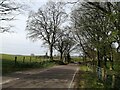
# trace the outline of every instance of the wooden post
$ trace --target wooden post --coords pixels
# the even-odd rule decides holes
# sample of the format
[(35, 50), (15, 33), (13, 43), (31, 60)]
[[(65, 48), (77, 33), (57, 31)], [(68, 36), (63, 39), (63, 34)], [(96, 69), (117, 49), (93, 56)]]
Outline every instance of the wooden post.
[(31, 62), (31, 55), (30, 57), (30, 64)]
[(97, 67), (98, 79), (101, 80), (102, 76), (102, 74), (101, 67)]
[(25, 61), (25, 57), (23, 57), (23, 64)]
[(114, 88), (115, 80), (115, 75), (112, 75), (112, 88)]
[(104, 82), (105, 72), (105, 67), (103, 67), (102, 70), (102, 79)]
[(17, 56), (15, 56), (15, 65), (16, 67), (17, 60)]

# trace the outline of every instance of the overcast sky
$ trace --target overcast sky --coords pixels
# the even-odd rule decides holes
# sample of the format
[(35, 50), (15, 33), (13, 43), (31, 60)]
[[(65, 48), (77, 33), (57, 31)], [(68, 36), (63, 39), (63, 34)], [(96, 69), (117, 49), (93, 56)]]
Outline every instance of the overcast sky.
[[(12, 28), (11, 27), (11, 31), (14, 31), (14, 33), (0, 33), (0, 39), (2, 44), (0, 44), (2, 48), (0, 48), (0, 53), (15, 54), (26, 55), (30, 55), (32, 53), (37, 54), (41, 55), (39, 54), (45, 55), (45, 54), (48, 50), (47, 48), (43, 47), (42, 42), (41, 40), (34, 42), (30, 41), (32, 40), (26, 39), (26, 36), (27, 32), (25, 31), (27, 16), (28, 18), (28, 14), (27, 13), (23, 15), (19, 15), (15, 18), (18, 19), (14, 21), (11, 23), (15, 26)], [(24, 0), (23, 2), (31, 7), (30, 8), (30, 9), (35, 10), (36, 10), (48, 1), (46, 0)]]
[[(10, 30), (14, 31), (14, 33), (0, 33), (0, 53), (12, 54), (16, 54), (19, 55), (17, 54), (24, 55), (29, 55), (33, 53), (37, 55), (45, 55), (45, 53), (49, 51), (46, 45), (45, 47), (42, 43), (43, 43), (42, 40), (41, 40), (34, 42), (30, 41), (32, 40), (26, 39), (27, 32), (25, 30), (27, 17), (28, 17), (28, 11), (26, 11), (27, 13), (24, 13), (26, 14), (16, 16), (16, 19), (18, 19), (14, 21), (11, 23), (15, 26)], [(21, 2), (28, 5), (29, 7), (30, 5), (30, 9), (36, 11), (38, 10), (38, 8), (45, 4), (45, 3), (50, 0), (14, 0), (17, 2)], [(71, 12), (70, 11), (69, 5), (67, 9), (66, 7), (67, 12)], [(64, 1), (78, 1), (76, 0), (61, 0)], [(52, 0), (54, 1), (56, 1), (54, 0)], [(118, 1), (120, 0), (116, 0)], [(56, 0), (57, 1), (59, 0)]]
[[(35, 42), (30, 41), (32, 40), (26, 39), (26, 36), (27, 32), (25, 31), (27, 16), (28, 18), (28, 14), (23, 14), (25, 15), (20, 15), (16, 16), (16, 19), (18, 20), (12, 21), (12, 23), (14, 26), (11, 30), (15, 32), (13, 33), (0, 33), (0, 53), (13, 54), (27, 55), (31, 55), (29, 54), (33, 53), (37, 55), (45, 55), (46, 52), (48, 52), (48, 48), (46, 47), (41, 43), (44, 43), (40, 40)], [(48, 0), (23, 0), (22, 3), (24, 3), (30, 6), (32, 10), (37, 11), (39, 7), (40, 7), (45, 4)], [(21, 0), (17, 0), (15, 1), (21, 2)]]

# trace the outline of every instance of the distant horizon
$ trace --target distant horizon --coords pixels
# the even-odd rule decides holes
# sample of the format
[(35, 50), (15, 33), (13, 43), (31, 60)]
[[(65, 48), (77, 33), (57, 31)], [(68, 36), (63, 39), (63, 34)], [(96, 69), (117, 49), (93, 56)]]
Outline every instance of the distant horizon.
[[(44, 56), (45, 54), (34, 54), (34, 53), (28, 54), (19, 54), (7, 53), (0, 53), (1, 54), (12, 55), (25, 56), (31, 56), (31, 54), (33, 54), (35, 55), (33, 56), (39, 56), (37, 55), (41, 56)], [(75, 56), (79, 57), (79, 55), (77, 55), (74, 54), (70, 56)], [(53, 56), (58, 55), (56, 56), (61, 56), (58, 54), (54, 54)], [(48, 56), (49, 56), (49, 55), (48, 54)]]
[[(31, 56), (32, 52), (31, 54), (20, 54), (8, 53), (0, 53), (0, 54), (4, 54), (13, 55), (18, 55), (27, 56)], [(46, 55), (44, 54), (36, 54), (32, 53), (35, 55)]]

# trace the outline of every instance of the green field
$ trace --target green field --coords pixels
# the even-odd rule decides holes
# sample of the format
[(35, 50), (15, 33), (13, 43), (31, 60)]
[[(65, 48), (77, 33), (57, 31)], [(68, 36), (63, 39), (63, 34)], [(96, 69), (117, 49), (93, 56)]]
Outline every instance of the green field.
[[(37, 57), (39, 56), (28, 56), (16, 55), (18, 56), (6, 54), (1, 54), (0, 56), (0, 60), (2, 60), (1, 69), (2, 67), (2, 72), (3, 76), (4, 74), (12, 72), (21, 70), (25, 70), (33, 68), (43, 68), (47, 67), (52, 66), (56, 63), (52, 62), (51, 61), (50, 63), (49, 58), (46, 58), (42, 56)], [(17, 57), (16, 62), (15, 61), (15, 57)]]
[[(64, 64), (63, 62), (58, 60), (58, 57), (54, 57), (55, 60), (51, 62), (52, 61), (48, 60), (50, 59), (44, 56), (30, 56), (16, 55), (4, 54), (0, 54), (0, 59), (2, 63), (0, 66), (1, 66), (2, 72), (3, 75), (9, 73), (17, 71), (30, 69), (35, 68), (43, 68), (51, 66), (58, 64)], [(72, 60), (73, 62), (77, 62), (81, 61), (79, 57), (76, 57), (72, 58)], [(15, 57), (17, 57), (16, 61), (15, 62)]]

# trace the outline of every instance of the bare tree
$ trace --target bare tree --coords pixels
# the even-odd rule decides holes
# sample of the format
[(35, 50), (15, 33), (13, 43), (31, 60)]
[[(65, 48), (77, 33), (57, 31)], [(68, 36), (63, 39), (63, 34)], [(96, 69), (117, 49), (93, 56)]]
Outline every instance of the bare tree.
[(46, 5), (40, 8), (39, 8), (38, 12), (34, 13), (36, 12), (31, 12), (31, 13), (28, 18), (26, 30), (28, 31), (28, 37), (32, 39), (33, 40), (43, 39), (45, 43), (49, 45), (50, 54), (50, 58), (52, 61), (53, 57), (52, 55), (53, 53), (53, 47), (56, 41), (59, 37), (59, 35), (57, 35), (57, 32), (59, 32), (60, 28), (61, 25), (65, 22), (67, 15), (65, 12), (64, 7), (65, 4), (62, 2), (56, 2), (50, 1), (46, 3)]
[(67, 32), (69, 33), (65, 34), (64, 45), (65, 49), (64, 50), (64, 57), (65, 61), (67, 61), (69, 63), (71, 59), (70, 53), (74, 50), (76, 49), (76, 44), (74, 40), (71, 32)]
[(60, 60), (63, 60), (63, 56), (67, 56), (68, 54), (69, 57), (68, 58), (70, 59), (70, 55), (69, 55), (74, 49), (75, 42), (74, 42), (71, 31), (69, 29), (71, 28), (68, 27), (66, 27), (58, 33), (59, 35), (59, 37), (54, 46), (54, 47), (60, 54)]
[(0, 27), (0, 33), (7, 32), (9, 32), (11, 27), (13, 27), (11, 25), (7, 24), (9, 22), (13, 20), (14, 20), (15, 14), (16, 16), (19, 12), (19, 11), (23, 10), (21, 9), (22, 5), (15, 2), (16, 1), (8, 0), (0, 0), (0, 24), (1, 22)]
[(60, 60), (64, 59), (63, 58), (63, 54), (65, 50), (65, 35), (64, 31), (62, 31), (57, 34), (59, 34), (59, 38), (58, 39), (54, 45), (54, 47), (60, 54)]

